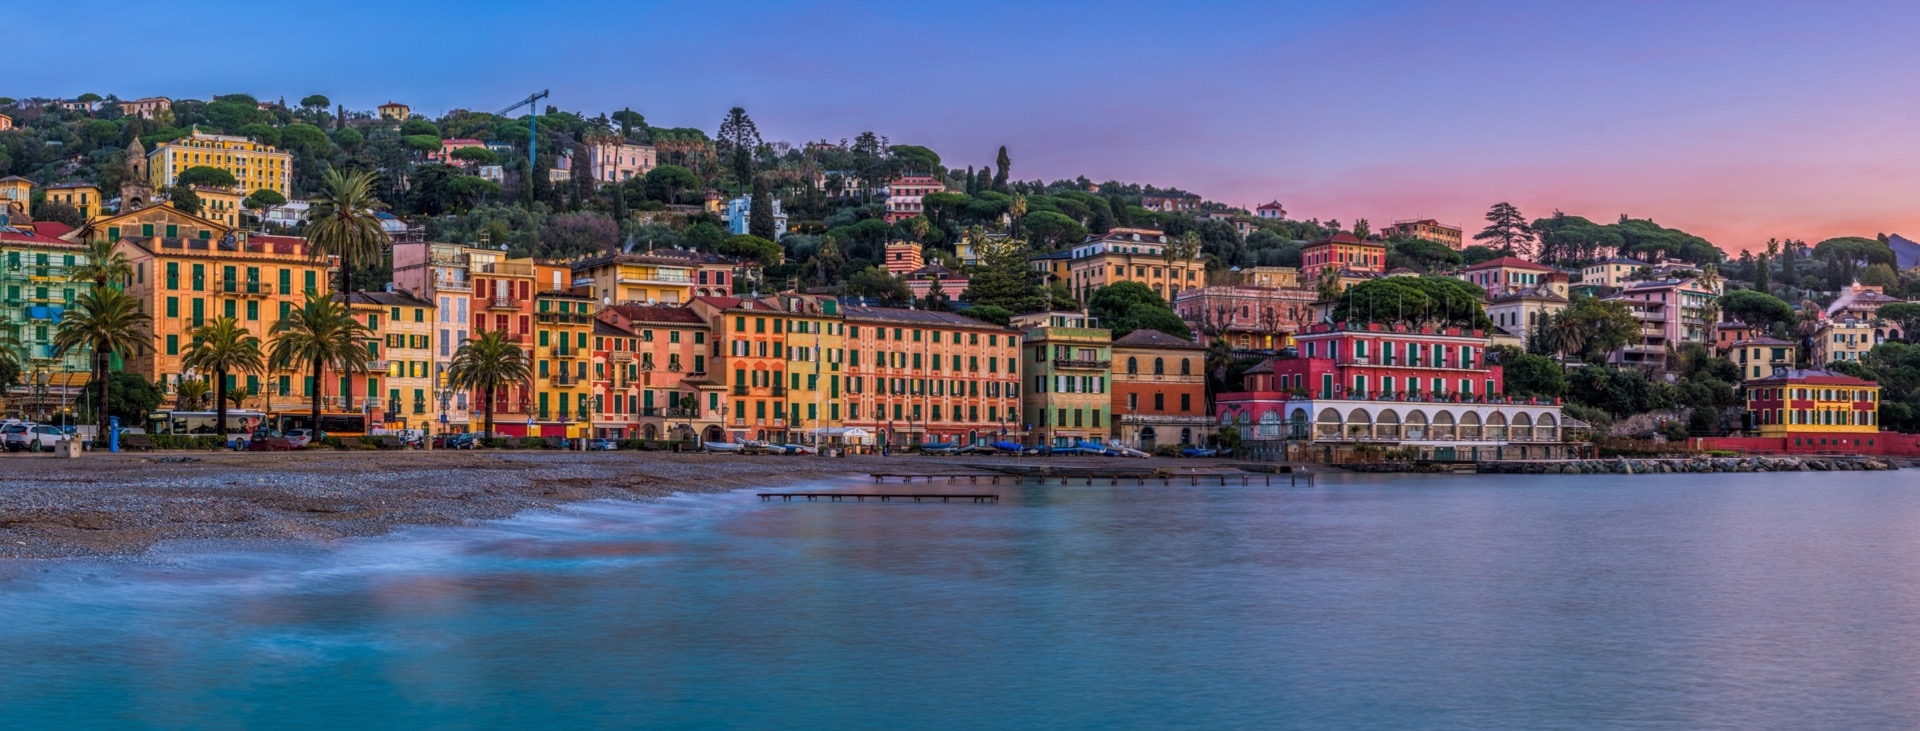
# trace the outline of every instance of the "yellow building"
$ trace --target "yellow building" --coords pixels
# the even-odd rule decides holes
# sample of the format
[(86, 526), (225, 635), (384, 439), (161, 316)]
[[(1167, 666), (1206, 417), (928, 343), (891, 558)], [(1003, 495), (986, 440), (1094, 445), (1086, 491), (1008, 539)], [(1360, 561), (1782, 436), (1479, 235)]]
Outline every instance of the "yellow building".
[(761, 299), (706, 296), (695, 297), (691, 306), (712, 326), (711, 350), (713, 374), (730, 388), (722, 405), (727, 438), (784, 442), (813, 438), (815, 429), (837, 427), (844, 422), (839, 410), (844, 358), (844, 326), (836, 299), (785, 293)]
[(62, 183), (46, 186), (45, 191), (46, 199), (67, 204), (79, 212), (83, 218), (89, 220), (102, 213), (100, 189), (90, 183)]
[(352, 295), (349, 304), (353, 317), (373, 331), (373, 339), (369, 346), (374, 358), (367, 373), (354, 376), (354, 391), (367, 399), (366, 409), (377, 417), (373, 420), (392, 429), (427, 428), (436, 423), (439, 412), (436, 400), (436, 365), (434, 333), (437, 317), (435, 304), (402, 292), (361, 292)]
[(235, 189), (249, 193), (256, 190), (269, 189), (291, 198), (292, 155), (255, 142), (245, 137), (205, 134), (196, 130), (189, 136), (161, 144), (147, 155), (151, 182), (157, 189), (173, 185), (179, 173), (196, 166), (214, 167), (231, 173), (237, 182)]
[(242, 197), (238, 192), (230, 189), (196, 186), (192, 189), (201, 202), (198, 216), (220, 223), (230, 228), (239, 228)]
[(1613, 257), (1586, 265), (1581, 270), (1581, 284), (1598, 285), (1617, 288), (1622, 287), (1640, 277), (1649, 268), (1646, 263), (1638, 260), (1621, 257)]
[(1748, 408), (1762, 437), (1780, 438), (1809, 433), (1820, 435), (1839, 433), (1873, 433), (1879, 431), (1877, 416), (1880, 386), (1870, 381), (1825, 370), (1790, 370), (1747, 382)]
[(593, 331), (593, 301), (590, 297), (557, 291), (544, 291), (534, 295), (535, 346), (534, 351), (535, 400), (531, 417), (537, 422), (538, 436), (584, 437), (590, 434), (592, 414), (591, 339)]
[(1874, 330), (1870, 322), (1848, 317), (1824, 320), (1813, 338), (1812, 364), (1817, 368), (1839, 361), (1858, 361), (1876, 345), (1876, 338)]
[(1734, 342), (1728, 346), (1725, 356), (1740, 366), (1742, 382), (1769, 377), (1778, 369), (1791, 369), (1797, 360), (1797, 347), (1793, 342), (1765, 337), (1755, 337)]
[[(133, 267), (133, 277), (126, 289), (152, 318), (153, 347), (127, 358), (127, 369), (163, 385), (169, 394), (185, 374), (179, 360), (190, 343), (190, 331), (217, 317), (232, 317), (261, 340), (270, 340), (270, 326), (304, 303), (307, 291), (328, 292), (330, 259), (313, 259), (304, 238), (250, 234), (161, 205), (95, 219), (63, 237), (79, 243), (103, 239), (114, 241)], [(303, 368), (284, 372), (236, 376), (235, 387), (251, 387), (265, 397), (247, 406), (300, 411), (310, 405), (312, 390), (326, 385), (312, 383), (311, 373)]]
[(844, 426), (842, 389), (845, 355), (845, 325), (838, 301), (831, 297), (815, 297), (786, 292), (762, 300), (771, 304), (783, 314), (785, 335), (786, 372), (788, 381), (787, 396), (788, 440), (813, 443), (828, 430)]
[(695, 266), (687, 260), (631, 254), (611, 254), (581, 260), (572, 265), (573, 285), (587, 289), (595, 301), (604, 304), (678, 304), (691, 300), (695, 285)]
[(397, 121), (404, 121), (410, 117), (410, 106), (390, 101), (378, 107), (378, 115), (382, 120)]
[(30, 218), (31, 208), (30, 204), (32, 184), (28, 179), (17, 176), (0, 177), (0, 214), (8, 214), (17, 222), (22, 217)]
[(1035, 261), (1047, 261), (1046, 271), (1056, 276), (1063, 263), (1066, 271), (1064, 282), (1077, 300), (1084, 302), (1095, 290), (1113, 283), (1128, 281), (1144, 284), (1170, 303), (1180, 290), (1205, 286), (1205, 258), (1196, 252), (1193, 258), (1168, 257), (1167, 248), (1174, 243), (1161, 231), (1142, 229), (1117, 228), (1070, 248), (1064, 262), (1049, 257)]

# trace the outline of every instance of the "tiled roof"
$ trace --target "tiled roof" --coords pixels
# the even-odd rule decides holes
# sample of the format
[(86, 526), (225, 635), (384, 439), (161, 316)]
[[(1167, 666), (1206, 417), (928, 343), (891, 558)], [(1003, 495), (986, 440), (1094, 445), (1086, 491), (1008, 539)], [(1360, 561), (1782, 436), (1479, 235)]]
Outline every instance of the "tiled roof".
[(634, 333), (628, 330), (603, 320), (594, 320), (594, 334), (601, 336), (634, 337)]
[(767, 311), (780, 311), (775, 307), (761, 301), (740, 297), (695, 296), (692, 301), (704, 302), (710, 305), (724, 310), (731, 309), (741, 309)]
[[(436, 307), (434, 303), (415, 297), (408, 293), (400, 291), (393, 292), (356, 292), (351, 295), (351, 304), (366, 304), (386, 306)], [(333, 294), (333, 300), (338, 301), (343, 300), (343, 295)]]
[(1823, 369), (1791, 369), (1778, 374), (1747, 382), (1749, 388), (1758, 385), (1787, 385), (1804, 384), (1858, 386), (1879, 386), (1873, 382)]
[(38, 221), (31, 224), (34, 232), (44, 236), (57, 238), (72, 231), (73, 227), (59, 221)]
[(74, 247), (80, 247), (80, 244), (49, 236), (31, 230), (7, 226), (0, 226), (0, 241), (40, 245)]
[(605, 311), (610, 311), (630, 321), (640, 322), (681, 324), (703, 326), (707, 324), (700, 314), (689, 308), (678, 306), (621, 304), (608, 306)]
[(1125, 346), (1178, 349), (1199, 350), (1205, 350), (1205, 347), (1191, 341), (1154, 330), (1144, 329), (1137, 329), (1122, 337), (1113, 341), (1115, 347)]
[(1555, 271), (1550, 267), (1520, 258), (1511, 256), (1503, 256), (1464, 268), (1468, 271), (1501, 268), (1507, 268), (1526, 269), (1542, 271)]
[(847, 321), (886, 322), (935, 326), (978, 328), (998, 330), (1006, 329), (999, 325), (971, 318), (957, 313), (914, 309), (851, 306), (844, 309)]

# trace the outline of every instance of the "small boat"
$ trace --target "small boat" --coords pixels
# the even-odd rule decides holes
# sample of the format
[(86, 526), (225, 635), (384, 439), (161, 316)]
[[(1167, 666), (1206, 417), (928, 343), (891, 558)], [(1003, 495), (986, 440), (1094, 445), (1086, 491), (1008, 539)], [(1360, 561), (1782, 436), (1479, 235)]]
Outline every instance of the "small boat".
[(814, 447), (800, 444), (785, 444), (780, 446), (786, 449), (788, 454), (809, 455), (818, 454), (818, 450)]
[(1215, 457), (1219, 454), (1217, 449), (1206, 449), (1195, 447), (1189, 447), (1182, 450), (1181, 454), (1185, 457), (1196, 458), (1206, 458)]
[(743, 450), (745, 445), (737, 443), (725, 442), (710, 442), (703, 442), (703, 446), (707, 451), (728, 452), (739, 452)]
[(999, 441), (992, 444), (993, 448), (1003, 451), (1017, 453), (1021, 453), (1027, 449), (1020, 443), (1008, 441)]
[(1114, 445), (1109, 448), (1108, 453), (1112, 456), (1117, 456), (1137, 458), (1149, 458), (1151, 455), (1143, 451), (1122, 446)]

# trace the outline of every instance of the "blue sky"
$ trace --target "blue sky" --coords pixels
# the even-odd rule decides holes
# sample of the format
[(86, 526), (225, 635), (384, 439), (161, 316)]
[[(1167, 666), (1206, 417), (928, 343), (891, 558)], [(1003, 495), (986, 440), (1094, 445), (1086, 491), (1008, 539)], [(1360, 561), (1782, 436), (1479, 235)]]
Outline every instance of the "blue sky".
[[(335, 2), (325, 5), (178, 0), (165, 6), (129, 5), (126, 22), (87, 22), (84, 47), (69, 33), (25, 33), (9, 39), (15, 69), (0, 96), (71, 96), (84, 92), (192, 97), (240, 91), (271, 99), (320, 93), (360, 109), (394, 98), (430, 115), (458, 107), (493, 111), (544, 87), (561, 108), (598, 112), (633, 107), (657, 125), (714, 128), (728, 106), (746, 106), (769, 140), (847, 139), (865, 130), (936, 149), (949, 165), (985, 164), (1006, 143), (1018, 178), (1117, 178), (1185, 188), (1243, 206), (1279, 198), (1298, 217), (1387, 220), (1420, 216), (1471, 224), (1494, 201), (1511, 200), (1536, 217), (1558, 209), (1605, 221), (1627, 212), (1704, 234), (1728, 250), (1755, 245), (1770, 236), (1805, 238), (1920, 230), (1920, 130), (1913, 29), (1920, 26), (1920, 4), (1845, 2), (1533, 2), (899, 3)], [(66, 6), (33, 2), (8, 12), (24, 28), (60, 29), (74, 23)], [(230, 41), (205, 39), (209, 17), (239, 17)], [(182, 39), (179, 54), (153, 46), (155, 38)]]

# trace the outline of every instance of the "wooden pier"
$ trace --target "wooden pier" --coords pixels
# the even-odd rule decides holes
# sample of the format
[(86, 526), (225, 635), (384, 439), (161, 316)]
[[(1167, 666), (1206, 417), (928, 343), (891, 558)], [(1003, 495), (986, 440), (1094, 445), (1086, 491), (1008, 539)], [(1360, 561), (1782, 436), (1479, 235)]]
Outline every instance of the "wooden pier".
[[(944, 480), (946, 484), (1000, 484), (1003, 477), (1016, 484), (1031, 480), (1041, 485), (1054, 484), (1066, 485), (1077, 484), (1088, 486), (1099, 484), (1117, 486), (1130, 484), (1140, 486), (1155, 484), (1166, 486), (1185, 484), (1191, 486), (1237, 484), (1250, 487), (1253, 477), (1260, 477), (1263, 486), (1274, 486), (1275, 473), (1179, 473), (1095, 474), (1057, 475), (1045, 474), (1009, 475), (987, 474), (921, 474), (869, 473), (877, 485), (896, 480), (902, 484), (910, 484), (918, 481), (931, 484)], [(1315, 473), (1291, 472), (1279, 474), (1288, 486), (1315, 486)]]
[(987, 493), (974, 494), (898, 493), (809, 492), (805, 493), (757, 493), (764, 503), (778, 496), (784, 502), (792, 502), (794, 498), (802, 498), (811, 503), (823, 498), (835, 503), (851, 497), (858, 503), (870, 498), (885, 502), (896, 500), (910, 500), (914, 502), (932, 501), (936, 499), (943, 503), (954, 501), (969, 501), (975, 503), (997, 503), (1000, 495)]

